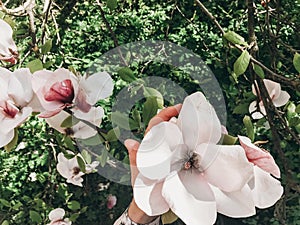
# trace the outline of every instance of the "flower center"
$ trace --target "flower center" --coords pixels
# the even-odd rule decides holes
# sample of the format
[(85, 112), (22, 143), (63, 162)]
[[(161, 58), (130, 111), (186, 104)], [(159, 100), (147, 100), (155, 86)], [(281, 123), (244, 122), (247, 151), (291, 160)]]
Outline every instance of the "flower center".
[(184, 162), (183, 168), (184, 170), (188, 170), (192, 168), (197, 169), (201, 168), (200, 167), (200, 159), (201, 159), (200, 155), (197, 155), (199, 154), (193, 152), (191, 156), (189, 156), (188, 160)]
[(12, 101), (8, 100), (9, 101), (1, 102), (0, 105), (0, 110), (4, 115), (5, 116), (10, 118), (14, 118), (17, 114), (19, 111), (18, 107), (16, 106), (15, 105)]
[(73, 175), (75, 176), (79, 174), (80, 170), (80, 168), (78, 167), (74, 167), (73, 170)]
[(49, 90), (49, 91), (46, 92), (44, 97), (46, 101), (56, 101), (64, 103), (72, 103), (72, 101), (74, 97), (74, 91), (72, 83), (70, 79), (65, 79), (67, 80), (62, 80), (64, 81), (54, 83)]

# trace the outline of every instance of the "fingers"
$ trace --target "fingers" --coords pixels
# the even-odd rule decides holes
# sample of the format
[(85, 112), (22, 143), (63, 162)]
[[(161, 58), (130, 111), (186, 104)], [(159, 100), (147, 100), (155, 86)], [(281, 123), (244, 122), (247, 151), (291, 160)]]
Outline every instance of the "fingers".
[(128, 139), (126, 140), (125, 140), (124, 144), (128, 151), (129, 155), (130, 164), (131, 172), (131, 181), (133, 185), (138, 174), (138, 170), (136, 164), (136, 157), (137, 151), (139, 147), (140, 143), (132, 139)]
[(154, 117), (151, 119), (145, 132), (145, 134), (154, 126), (164, 121), (168, 121), (173, 117), (178, 116), (179, 113), (181, 109), (182, 105), (183, 104), (177, 104), (177, 105), (165, 108)]

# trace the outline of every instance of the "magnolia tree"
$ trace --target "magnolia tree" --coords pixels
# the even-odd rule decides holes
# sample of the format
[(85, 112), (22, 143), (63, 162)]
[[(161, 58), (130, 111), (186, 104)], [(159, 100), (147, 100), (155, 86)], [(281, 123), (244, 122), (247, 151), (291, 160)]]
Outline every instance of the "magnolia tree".
[[(34, 120), (45, 124), (52, 134), (47, 141), (52, 148), (54, 157), (50, 165), (57, 165), (50, 170), (60, 174), (60, 181), (68, 186), (78, 186), (73, 195), (87, 187), (91, 177), (97, 172), (111, 182), (130, 186), (129, 160), (123, 144), (124, 140), (131, 138), (138, 139), (141, 143), (136, 156), (136, 164), (139, 172), (135, 181), (132, 185), (134, 198), (138, 206), (147, 214), (151, 216), (162, 215), (163, 224), (172, 223), (178, 219), (189, 225), (208, 224), (216, 224), (217, 213), (233, 218), (244, 218), (256, 215), (258, 209), (269, 208), (284, 199), (284, 184), (297, 193), (297, 184), (287, 182), (281, 183), (281, 172), (272, 155), (275, 154), (284, 172), (283, 179), (292, 179), (285, 157), (277, 138), (276, 125), (278, 119), (284, 125), (287, 137), (299, 145), (299, 107), (289, 93), (282, 88), (277, 74), (257, 60), (255, 50), (257, 43), (252, 39), (247, 43), (243, 37), (232, 31), (225, 32), (217, 21), (213, 20), (221, 32), (226, 44), (241, 52), (234, 63), (231, 82), (237, 82), (248, 70), (251, 75), (248, 81), (251, 96), (245, 104), (236, 106), (234, 113), (246, 108), (241, 132), (232, 134), (226, 123), (226, 107), (222, 87), (211, 71), (199, 57), (189, 50), (168, 42), (137, 42), (118, 47), (104, 54), (84, 73), (79, 73), (72, 67), (54, 66), (47, 64), (46, 54), (52, 49), (52, 41), (45, 41), (46, 27), (47, 20), (43, 21), (43, 27), (40, 34), (36, 32), (34, 10), (41, 10), (48, 20), (55, 5), (54, 1), (45, 1), (42, 8), (29, 0), (24, 5), (12, 10), (0, 1), (0, 9), (5, 13), (0, 22), (0, 59), (2, 63), (0, 70), (0, 147), (9, 152), (18, 150), (23, 142), (20, 132), (29, 121)], [(77, 224), (79, 215), (84, 217), (87, 209), (80, 206), (80, 201), (71, 201), (71, 193), (63, 205), (52, 204), (45, 208), (45, 212), (30, 210), (29, 215), (31, 222), (40, 224), (59, 225)], [(38, 56), (24, 67), (23, 62), (29, 55), (19, 54), (13, 35), (13, 20), (7, 15), (24, 16), (30, 19), (31, 51)], [(169, 77), (141, 76), (134, 69), (136, 65), (143, 69), (154, 62), (159, 63), (159, 70), (164, 70), (166, 64), (182, 72), (181, 77), (192, 76), (187, 81), (198, 87), (185, 89)], [(162, 108), (182, 102), (179, 115), (168, 121), (161, 122), (149, 129), (146, 128), (153, 118)], [(103, 200), (106, 209), (112, 213), (105, 215), (113, 221), (122, 213), (112, 211), (122, 197), (115, 192), (107, 195)], [(95, 6), (99, 7), (102, 17), (116, 44), (118, 41), (105, 16), (103, 6), (113, 10), (117, 5), (117, 1), (107, 1), (106, 4), (96, 1)], [(259, 135), (268, 132), (273, 135), (273, 143), (278, 152), (267, 150), (262, 146), (268, 142), (263, 135)], [(293, 64), (296, 70), (300, 73), (300, 54), (294, 53)], [(211, 14), (201, 2), (196, 1), (198, 7), (211, 19)], [(253, 2), (249, 0), (248, 11), (249, 27), (251, 27), (252, 9)], [(0, 217), (2, 225), (13, 224), (13, 219)], [(266, 11), (270, 10), (267, 1), (260, 4)], [(7, 207), (11, 206), (2, 196), (0, 203)], [(277, 79), (265, 77), (265, 71)], [(293, 85), (299, 87), (299, 81), (293, 80)], [(35, 180), (36, 176), (32, 172), (30, 180)], [(62, 136), (60, 145), (55, 139)], [(40, 35), (42, 46), (36, 38)], [(49, 180), (48, 186), (57, 181)], [(290, 78), (281, 78), (286, 82)], [(64, 192), (56, 186), (58, 192)], [(65, 216), (67, 208), (71, 210)]]

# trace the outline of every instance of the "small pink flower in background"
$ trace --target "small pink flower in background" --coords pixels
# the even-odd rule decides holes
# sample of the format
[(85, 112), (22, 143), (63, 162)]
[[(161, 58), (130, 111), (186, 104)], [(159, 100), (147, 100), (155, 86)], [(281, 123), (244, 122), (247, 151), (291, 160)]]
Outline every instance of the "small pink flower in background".
[(6, 145), (14, 138), (14, 129), (20, 125), (30, 116), (33, 111), (38, 111), (39, 107), (39, 103), (36, 98), (32, 90), (31, 81), (31, 74), (29, 69), (19, 69), (11, 73), (9, 70), (0, 67), (0, 148)]
[[(285, 105), (288, 101), (290, 97), (290, 96), (286, 91), (282, 91), (281, 89), (281, 85), (280, 84), (270, 80), (266, 79), (263, 80), (263, 81), (266, 87), (268, 93), (275, 107), (279, 107)], [(258, 119), (263, 118), (266, 114), (266, 110), (263, 104), (263, 100), (260, 100), (258, 104), (257, 103), (257, 101), (253, 101), (249, 106), (249, 112), (250, 112), (253, 119)], [(252, 91), (257, 97), (257, 93), (255, 89), (254, 85), (252, 85)], [(257, 110), (257, 105), (258, 105), (259, 110), (258, 108)]]
[[(58, 159), (57, 170), (60, 174), (62, 176), (67, 179), (67, 182), (82, 187), (83, 178), (81, 177), (86, 173), (84, 173), (81, 171), (77, 161), (76, 157), (69, 159), (66, 158), (63, 153), (59, 153), (58, 155)], [(69, 154), (74, 154), (70, 151), (68, 151)]]
[(109, 194), (108, 198), (107, 199), (107, 208), (110, 209), (111, 209), (116, 205), (117, 201), (117, 197), (113, 195)]
[(4, 21), (5, 20), (0, 19), (0, 60), (8, 62), (12, 64), (15, 64), (17, 61), (18, 55), (17, 48), (12, 38), (13, 33), (12, 29), (9, 24)]
[(48, 224), (46, 225), (71, 225), (72, 223), (68, 218), (64, 219), (65, 214), (65, 210), (61, 208), (57, 208), (53, 210), (49, 213), (49, 218), (51, 222)]

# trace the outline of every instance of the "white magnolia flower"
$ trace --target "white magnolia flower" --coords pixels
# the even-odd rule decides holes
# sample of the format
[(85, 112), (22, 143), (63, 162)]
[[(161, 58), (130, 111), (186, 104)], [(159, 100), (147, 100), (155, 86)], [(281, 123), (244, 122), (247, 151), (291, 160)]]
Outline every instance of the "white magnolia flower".
[[(62, 176), (67, 179), (67, 182), (82, 187), (83, 178), (81, 177), (86, 173), (84, 173), (81, 171), (78, 163), (76, 157), (69, 159), (66, 158), (63, 153), (59, 153), (58, 156), (58, 160), (57, 169), (61, 176)], [(69, 151), (68, 153), (73, 154), (73, 153)]]
[(0, 60), (7, 61), (5, 62), (10, 62), (11, 64), (15, 64), (17, 61), (18, 56), (17, 47), (14, 42), (12, 38), (13, 33), (12, 29), (9, 24), (4, 21), (5, 20), (0, 19)]
[[(288, 101), (290, 97), (290, 96), (286, 91), (282, 91), (281, 89), (281, 85), (280, 84), (270, 80), (266, 79), (263, 80), (263, 81), (266, 87), (268, 93), (275, 107), (279, 107), (285, 105)], [(266, 110), (263, 104), (262, 100), (261, 99), (257, 105), (257, 101), (253, 101), (249, 106), (249, 112), (250, 112), (253, 119), (258, 119), (263, 118), (266, 114)], [(256, 95), (258, 94), (257, 93), (253, 84), (252, 86), (252, 92)]]
[(24, 122), (39, 105), (35, 98), (34, 93), (32, 90), (31, 81), (31, 74), (29, 69), (19, 69), (13, 72), (6, 69), (0, 67), (0, 147), (7, 145), (13, 138), (15, 134), (14, 129)]
[(86, 164), (85, 171), (86, 169), (85, 173), (87, 174), (92, 173), (96, 171), (97, 171), (96, 168), (97, 167), (99, 166), (100, 162), (98, 161), (94, 161), (90, 164)]
[(100, 72), (87, 77), (85, 76), (77, 77), (67, 69), (59, 69), (53, 72), (45, 70), (35, 72), (33, 76), (33, 88), (37, 95), (44, 109), (44, 111), (38, 116), (45, 118), (49, 125), (62, 133), (66, 133), (76, 138), (80, 138), (84, 139), (93, 136), (97, 133), (96, 129), (83, 122), (79, 122), (67, 130), (60, 125), (69, 116), (70, 115), (62, 110), (66, 107), (70, 107), (74, 117), (78, 119), (88, 121), (94, 126), (100, 126), (104, 112), (103, 108), (99, 106), (97, 107), (94, 106), (98, 100), (106, 98), (112, 94), (113, 88), (112, 78), (105, 72)]
[(72, 223), (68, 218), (64, 219), (65, 214), (65, 210), (61, 208), (57, 208), (53, 210), (49, 213), (49, 218), (51, 222), (48, 224), (46, 225), (71, 225)]
[(244, 149), (240, 146), (226, 146), (217, 144), (221, 137), (222, 129), (220, 122), (213, 108), (207, 101), (202, 93), (198, 92), (187, 97), (184, 102), (176, 124), (172, 122), (163, 122), (153, 127), (144, 138), (137, 153), (136, 161), (139, 173), (134, 185), (134, 197), (137, 204), (144, 212), (151, 216), (163, 214), (170, 209), (188, 225), (214, 224), (218, 212), (233, 217), (243, 217), (255, 215), (255, 202), (252, 196), (252, 189), (248, 184), (255, 175), (253, 164), (248, 161)]

